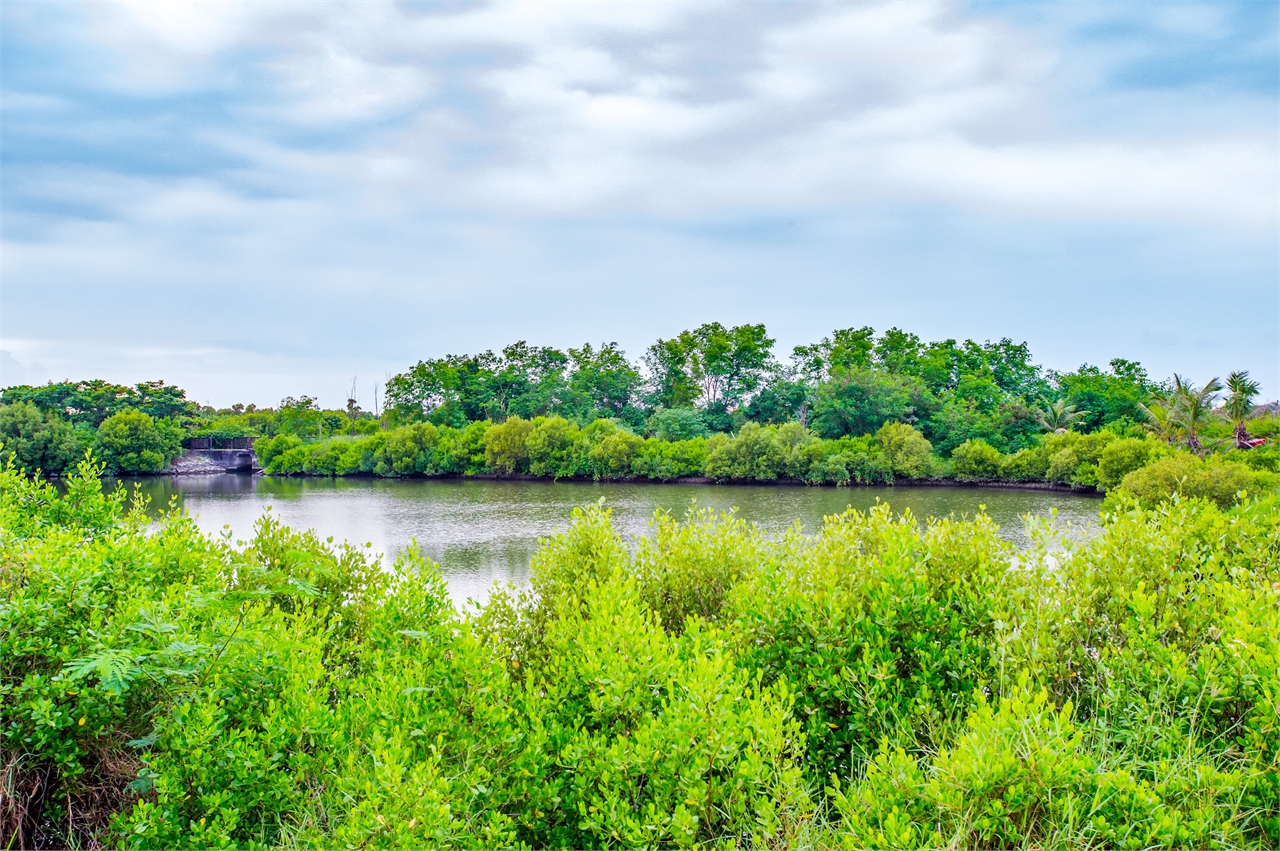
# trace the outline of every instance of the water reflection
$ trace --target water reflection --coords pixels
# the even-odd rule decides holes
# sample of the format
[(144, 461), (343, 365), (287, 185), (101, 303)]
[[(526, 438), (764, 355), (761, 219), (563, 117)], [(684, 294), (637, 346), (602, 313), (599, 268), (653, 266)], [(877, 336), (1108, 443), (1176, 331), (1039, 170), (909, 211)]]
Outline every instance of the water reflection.
[(229, 474), (225, 475), (138, 479), (126, 483), (150, 498), (153, 510), (173, 503), (193, 514), (202, 528), (213, 533), (228, 527), (237, 540), (251, 536), (254, 522), (268, 508), (286, 524), (369, 547), (389, 560), (415, 539), (423, 553), (439, 563), (456, 601), (485, 600), (494, 581), (525, 581), (538, 539), (565, 529), (573, 508), (603, 499), (620, 534), (632, 538), (646, 534), (652, 514), (659, 508), (682, 514), (692, 502), (719, 510), (737, 509), (740, 516), (774, 534), (799, 521), (807, 533), (820, 529), (823, 517), (852, 507), (864, 510), (883, 500), (897, 513), (909, 509), (918, 517), (975, 515), (981, 505), (1000, 526), (1002, 536), (1020, 546), (1028, 541), (1021, 516), (1027, 513), (1046, 515), (1055, 510), (1060, 524), (1076, 527), (1076, 534), (1087, 534), (1097, 519), (1098, 500), (1061, 492), (931, 487), (830, 488), (479, 481), (468, 480), (303, 479)]

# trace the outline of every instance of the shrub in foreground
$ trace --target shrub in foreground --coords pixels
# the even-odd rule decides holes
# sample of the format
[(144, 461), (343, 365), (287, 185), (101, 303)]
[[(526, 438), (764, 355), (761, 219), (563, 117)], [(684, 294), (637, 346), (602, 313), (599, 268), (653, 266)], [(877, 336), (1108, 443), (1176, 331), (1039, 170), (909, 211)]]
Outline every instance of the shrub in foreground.
[(1259, 494), (1274, 491), (1280, 481), (1275, 473), (1263, 470), (1256, 470), (1243, 464), (1217, 458), (1201, 459), (1189, 453), (1181, 452), (1125, 474), (1117, 489), (1119, 493), (1135, 498), (1144, 505), (1153, 506), (1170, 499), (1173, 494), (1207, 499), (1222, 507), (1232, 506), (1240, 492)]
[(0, 730), (6, 783), (0, 838), (11, 847), (725, 847), (1277, 847), (1280, 831), (1280, 511), (1274, 497), (1227, 509), (1179, 495), (1151, 509), (1117, 496), (1096, 539), (1064, 547), (1044, 531), (1020, 554), (999, 539), (990, 518), (917, 522), (882, 509), (831, 518), (819, 535), (769, 538), (729, 515), (657, 516), (652, 537), (629, 549), (600, 507), (583, 510), (535, 556), (529, 587), (499, 590), (483, 608), (464, 617), (453, 608), (437, 568), (408, 549), (389, 570), (363, 552), (289, 530), (265, 515), (245, 546), (205, 536), (181, 513), (153, 523), (119, 491), (107, 497), (92, 466), (59, 493), (9, 467), (0, 473)]

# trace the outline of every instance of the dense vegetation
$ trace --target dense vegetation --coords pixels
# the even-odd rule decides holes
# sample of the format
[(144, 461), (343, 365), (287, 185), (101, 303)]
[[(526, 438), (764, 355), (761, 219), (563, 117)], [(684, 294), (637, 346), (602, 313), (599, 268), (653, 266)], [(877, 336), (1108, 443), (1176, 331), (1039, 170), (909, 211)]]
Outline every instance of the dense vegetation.
[(1150, 502), (1175, 490), (1230, 503), (1241, 490), (1256, 492), (1274, 487), (1279, 457), (1274, 439), (1280, 428), (1280, 413), (1254, 404), (1259, 386), (1243, 372), (1196, 387), (1179, 377), (1158, 385), (1134, 362), (1116, 359), (1106, 371), (1087, 365), (1071, 373), (1049, 372), (1034, 364), (1025, 343), (926, 342), (896, 328), (879, 335), (869, 328), (840, 330), (817, 344), (795, 347), (787, 364), (778, 363), (764, 325), (722, 326), (713, 322), (650, 346), (639, 364), (630, 362), (614, 343), (566, 351), (515, 343), (498, 354), (456, 355), (422, 362), (387, 382), (385, 411), (363, 412), (353, 397), (344, 410), (321, 410), (311, 397), (287, 398), (275, 410), (238, 406), (218, 411), (193, 405), (179, 389), (154, 381), (131, 388), (92, 382), (6, 389), (0, 407), (0, 441), (22, 469), (54, 473), (68, 470), (90, 447), (112, 472), (144, 473), (164, 470), (180, 451), (183, 437), (255, 438), (259, 462), (271, 473), (295, 475), (464, 476), (484, 475), (657, 480), (703, 477), (716, 481), (793, 482), (840, 485), (948, 478), (971, 482), (1049, 483), (1111, 491), (1143, 467), (1125, 488)]
[(769, 539), (729, 515), (656, 516), (652, 537), (628, 549), (600, 508), (585, 510), (535, 557), (529, 589), (502, 593), (469, 615), (453, 610), (436, 567), (409, 551), (387, 572), (373, 559), (262, 517), (247, 545), (202, 535), (189, 517), (170, 513), (151, 527), (141, 509), (125, 510), (123, 491), (104, 497), (97, 468), (67, 480), (65, 496), (10, 466), (0, 473), (0, 698), (4, 780), (0, 840), (8, 847), (646, 847), (1275, 848), (1280, 842), (1280, 510), (1274, 496), (1226, 508), (1182, 497), (1150, 510), (1118, 497), (1096, 539), (1060, 550), (1044, 529), (1031, 549), (1015, 554), (986, 517), (918, 522), (883, 509), (831, 517), (819, 535)]

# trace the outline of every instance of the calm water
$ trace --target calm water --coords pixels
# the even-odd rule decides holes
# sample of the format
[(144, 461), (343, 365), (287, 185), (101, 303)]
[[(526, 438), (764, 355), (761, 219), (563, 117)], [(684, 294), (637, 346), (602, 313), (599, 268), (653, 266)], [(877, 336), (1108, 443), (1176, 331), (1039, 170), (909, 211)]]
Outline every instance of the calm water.
[(1046, 515), (1056, 509), (1059, 524), (1077, 526), (1084, 535), (1096, 520), (1100, 502), (1093, 498), (1053, 492), (933, 487), (821, 488), (792, 487), (356, 479), (297, 479), (229, 474), (135, 480), (156, 508), (166, 506), (172, 498), (196, 518), (203, 529), (213, 533), (229, 527), (237, 540), (249, 537), (255, 520), (269, 507), (288, 526), (314, 529), (323, 536), (365, 545), (390, 560), (414, 539), (426, 555), (439, 563), (456, 601), (485, 599), (494, 581), (524, 581), (539, 538), (564, 530), (573, 508), (602, 499), (611, 510), (615, 528), (626, 537), (645, 535), (654, 512), (660, 508), (682, 514), (692, 503), (719, 510), (738, 509), (739, 516), (775, 534), (798, 520), (807, 533), (820, 529), (823, 517), (852, 507), (864, 510), (883, 500), (897, 513), (909, 509), (918, 517), (975, 514), (983, 504), (1006, 538), (1019, 545), (1027, 543), (1022, 514)]

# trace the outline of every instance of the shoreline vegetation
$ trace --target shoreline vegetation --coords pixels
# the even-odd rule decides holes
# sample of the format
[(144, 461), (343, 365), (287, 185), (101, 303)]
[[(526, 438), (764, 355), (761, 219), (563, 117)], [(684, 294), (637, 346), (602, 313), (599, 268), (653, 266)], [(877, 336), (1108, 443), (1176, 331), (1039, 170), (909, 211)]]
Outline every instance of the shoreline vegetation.
[(437, 566), (408, 546), (389, 572), (365, 551), (285, 527), (268, 512), (244, 543), (205, 533), (181, 510), (153, 518), (122, 489), (104, 494), (101, 468), (84, 461), (60, 491), (9, 463), (0, 469), (0, 706), (4, 797), (0, 807), (0, 843), (21, 848), (904, 848), (1276, 848), (1280, 837), (1280, 510), (1275, 494), (1226, 507), (1176, 494), (1152, 509), (1123, 494), (1109, 498), (1096, 537), (1073, 544), (1033, 521), (1032, 546), (1017, 552), (987, 517), (917, 520), (882, 507), (828, 517), (819, 534), (770, 537), (729, 513), (655, 514), (652, 534), (629, 548), (600, 506), (576, 510), (568, 530), (543, 542), (526, 587), (498, 589), (484, 605), (455, 610)]
[(88, 450), (112, 473), (141, 475), (169, 473), (191, 443), (242, 448), (251, 441), (259, 464), (267, 474), (304, 476), (481, 477), (568, 480), (802, 484), (820, 486), (943, 483), (1121, 492), (1152, 505), (1174, 493), (1209, 498), (1226, 508), (1244, 494), (1274, 491), (1280, 471), (1280, 404), (1256, 405), (1258, 385), (1243, 371), (1197, 385), (1178, 375), (1158, 383), (1136, 362), (1114, 358), (1106, 370), (1088, 365), (1064, 374), (1035, 365), (1025, 342), (924, 341), (899, 329), (850, 328), (793, 350), (788, 363), (777, 360), (765, 326), (710, 323), (653, 344), (635, 364), (614, 343), (561, 350), (518, 342), (501, 351), (425, 360), (386, 381), (384, 402), (365, 412), (352, 392), (344, 410), (322, 410), (310, 396), (284, 398), (276, 409), (241, 405), (215, 410), (190, 403), (181, 389), (156, 380), (129, 387), (94, 381), (5, 388), (0, 398), (0, 455), (27, 471), (55, 475), (71, 470)]

